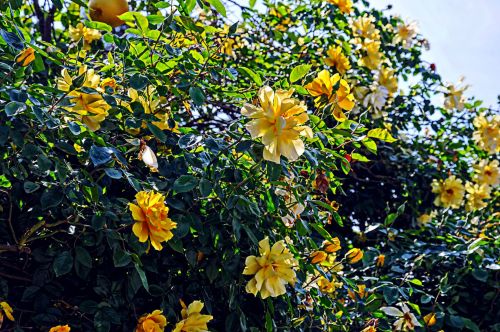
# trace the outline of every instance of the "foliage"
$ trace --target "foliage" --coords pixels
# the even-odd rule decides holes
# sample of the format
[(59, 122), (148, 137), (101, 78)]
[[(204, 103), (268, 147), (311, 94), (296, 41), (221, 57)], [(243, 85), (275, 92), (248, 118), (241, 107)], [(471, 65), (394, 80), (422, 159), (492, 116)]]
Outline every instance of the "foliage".
[(162, 330), (188, 331), (190, 326), (217, 331), (327, 330), (332, 331), (449, 330), (500, 331), (497, 314), (499, 287), (498, 192), (499, 112), (463, 95), (466, 87), (444, 84), (433, 65), (420, 60), (427, 43), (412, 24), (369, 7), (367, 1), (316, 1), (264, 2), (246, 7), (231, 1), (129, 1), (130, 11), (119, 17), (127, 24), (114, 29), (105, 23), (87, 20), (85, 1), (35, 1), (27, 3), (13, 0), (0, 3), (0, 326), (8, 331), (50, 330), (115, 331), (144, 331), (150, 323)]

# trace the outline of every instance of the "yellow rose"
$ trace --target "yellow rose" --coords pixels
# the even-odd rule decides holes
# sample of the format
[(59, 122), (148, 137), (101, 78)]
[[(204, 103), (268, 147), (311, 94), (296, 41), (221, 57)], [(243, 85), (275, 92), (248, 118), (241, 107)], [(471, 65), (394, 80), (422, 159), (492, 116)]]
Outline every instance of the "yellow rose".
[(170, 240), (173, 236), (172, 229), (176, 228), (176, 223), (171, 220), (168, 216), (169, 208), (164, 204), (165, 197), (161, 194), (153, 191), (149, 192), (142, 191), (136, 194), (137, 205), (129, 202), (129, 208), (132, 213), (132, 217), (136, 221), (133, 226), (133, 233), (138, 237), (140, 242), (145, 242), (149, 239), (152, 246), (157, 250), (163, 250), (161, 243)]
[(70, 332), (71, 328), (70, 329), (69, 325), (60, 325), (53, 327), (48, 331), (51, 332)]
[(347, 259), (350, 264), (354, 264), (361, 260), (363, 257), (363, 252), (361, 249), (357, 248), (353, 248), (346, 253), (345, 258)]
[(152, 313), (143, 315), (139, 319), (136, 327), (135, 332), (163, 332), (167, 323), (166, 317), (163, 315), (161, 310), (154, 310)]
[(183, 320), (177, 323), (175, 328), (172, 332), (203, 332), (208, 331), (207, 323), (214, 318), (210, 315), (205, 315), (201, 314), (201, 310), (203, 309), (204, 305), (201, 301), (195, 301), (190, 304), (186, 307), (185, 303), (181, 299), (181, 304), (183, 308), (181, 313)]

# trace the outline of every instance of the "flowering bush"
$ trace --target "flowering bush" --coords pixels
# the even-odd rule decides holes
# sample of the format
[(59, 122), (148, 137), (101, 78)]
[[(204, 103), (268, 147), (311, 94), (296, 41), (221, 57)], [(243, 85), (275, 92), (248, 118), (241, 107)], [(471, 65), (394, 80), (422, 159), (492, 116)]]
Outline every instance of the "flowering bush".
[(371, 8), (366, 1), (339, 0), (266, 2), (247, 6), (223, 0), (192, 1), (93, 0), (88, 3), (80, 0), (23, 2), (16, 0), (0, 2), (0, 263), (0, 329), (8, 331), (309, 331), (500, 331), (498, 316), (499, 239), (498, 235), (499, 135), (500, 112), (466, 96), (467, 85), (444, 83), (435, 68), (420, 58), (428, 43), (418, 32), (416, 24)]

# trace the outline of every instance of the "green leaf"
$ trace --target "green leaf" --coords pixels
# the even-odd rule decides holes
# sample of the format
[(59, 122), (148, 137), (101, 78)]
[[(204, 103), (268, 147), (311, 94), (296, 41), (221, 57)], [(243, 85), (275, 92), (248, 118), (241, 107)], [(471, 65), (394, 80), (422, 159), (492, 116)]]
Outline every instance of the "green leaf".
[(132, 75), (129, 80), (130, 85), (133, 89), (140, 90), (144, 89), (148, 84), (148, 78), (141, 74), (137, 73), (133, 75)]
[(351, 157), (354, 161), (355, 160), (362, 162), (368, 162), (370, 161), (367, 157), (362, 155), (358, 153), (353, 152), (352, 154), (351, 152)]
[(64, 275), (70, 272), (73, 266), (73, 258), (70, 252), (68, 251), (62, 251), (54, 260), (52, 266), (52, 268), (57, 278), (58, 277)]
[(190, 87), (189, 92), (189, 94), (194, 103), (199, 106), (203, 105), (205, 101), (205, 97), (202, 90), (198, 87)]
[(204, 197), (208, 197), (210, 194), (212, 190), (213, 186), (212, 182), (206, 179), (201, 179), (199, 184), (201, 195)]
[(208, 0), (208, 1), (222, 16), (227, 17), (226, 10), (224, 6), (220, 0)]
[(127, 12), (118, 16), (121, 20), (122, 20), (129, 23), (135, 23), (141, 32), (147, 32), (149, 28), (149, 23), (146, 17), (142, 14), (138, 12)]
[(368, 132), (367, 136), (371, 138), (376, 138), (389, 143), (395, 142), (396, 140), (389, 132), (387, 129), (379, 128), (375, 128), (377, 129), (373, 129)]
[(290, 82), (293, 83), (299, 80), (305, 76), (310, 70), (312, 66), (303, 64), (304, 65), (299, 65), (292, 69), (291, 73), (290, 74)]
[(167, 137), (165, 133), (159, 128), (151, 123), (147, 123), (147, 127), (160, 142), (165, 142), (167, 139)]
[(89, 28), (105, 31), (110, 32), (112, 32), (112, 27), (105, 23), (96, 21), (85, 21), (85, 26), (87, 26)]
[(149, 292), (149, 286), (147, 278), (145, 273), (143, 269), (137, 264), (135, 264), (135, 268), (140, 278), (142, 284), (145, 290)]
[(57, 188), (58, 189), (47, 189), (42, 195), (40, 201), (43, 209), (45, 210), (51, 208), (56, 207), (62, 202), (63, 198), (63, 193), (61, 189)]
[(241, 66), (237, 68), (237, 71), (241, 74), (246, 76), (251, 79), (259, 86), (260, 86), (264, 83), (263, 82), (259, 74), (255, 72), (249, 68)]
[(173, 190), (179, 193), (182, 193), (190, 191), (194, 189), (198, 184), (198, 179), (191, 175), (183, 175), (176, 179), (173, 186)]
[(88, 251), (85, 248), (78, 246), (75, 249), (75, 257), (77, 262), (84, 266), (88, 268), (92, 268), (92, 260), (91, 256)]
[(10, 101), (5, 107), (5, 112), (7, 115), (8, 116), (15, 116), (25, 111), (26, 109), (26, 104), (20, 102), (14, 101)]
[(123, 267), (128, 265), (132, 260), (130, 256), (127, 252), (123, 250), (118, 247), (116, 247), (113, 253), (113, 262), (115, 267)]

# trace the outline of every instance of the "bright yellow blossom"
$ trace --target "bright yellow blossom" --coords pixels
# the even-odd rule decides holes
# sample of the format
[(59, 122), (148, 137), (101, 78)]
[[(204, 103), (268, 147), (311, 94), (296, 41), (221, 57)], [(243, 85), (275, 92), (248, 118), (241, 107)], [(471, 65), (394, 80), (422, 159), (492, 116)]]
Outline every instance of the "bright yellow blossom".
[[(355, 104), (353, 95), (347, 82), (343, 79), (341, 79), (338, 73), (332, 76), (331, 76), (328, 70), (322, 70), (314, 80), (305, 86), (305, 87), (312, 96), (317, 97), (326, 96), (329, 102), (334, 104), (333, 116), (338, 121), (345, 121), (347, 118), (343, 111), (343, 110), (348, 111), (352, 110)], [(335, 92), (333, 88), (338, 85), (338, 90)]]
[(427, 326), (432, 326), (436, 324), (436, 317), (435, 313), (432, 312), (424, 316), (423, 318), (426, 325)]
[(348, 261), (348, 263), (353, 264), (357, 263), (359, 261), (363, 258), (363, 252), (361, 249), (357, 248), (353, 248), (347, 252), (345, 256)]
[(349, 60), (342, 52), (342, 50), (341, 46), (336, 46), (338, 47), (332, 47), (328, 49), (327, 54), (327, 58), (325, 58), (325, 64), (331, 67), (335, 67), (338, 72), (343, 75), (346, 71), (350, 69), (351, 67)]
[(360, 332), (377, 332), (377, 330), (375, 326), (371, 325), (370, 325), (366, 327)]
[(348, 296), (354, 301), (356, 301), (359, 296), (359, 299), (363, 299), (368, 295), (368, 291), (366, 289), (366, 285), (362, 284), (358, 284), (360, 285), (357, 285), (357, 290), (354, 290), (348, 289)]
[(495, 115), (489, 120), (484, 115), (480, 115), (475, 118), (473, 123), (476, 128), (473, 134), (473, 138), (477, 146), (491, 154), (500, 153), (500, 115)]
[(380, 40), (380, 32), (376, 27), (374, 23), (376, 18), (372, 16), (365, 13), (364, 15), (352, 20), (351, 23), (351, 29), (355, 37), (366, 38), (372, 40)]
[(313, 134), (311, 128), (303, 124), (309, 120), (306, 110), (306, 105), (296, 99), (291, 97), (294, 91), (293, 89), (287, 91), (281, 90), (273, 91), (272, 87), (266, 86), (261, 88), (258, 94), (260, 105), (245, 104), (241, 111), (242, 115), (250, 118), (251, 120), (246, 126), (253, 139), (262, 137), (262, 143), (265, 145), (263, 155), (264, 159), (280, 164), (280, 158), (283, 154), (289, 161), (295, 161), (304, 153), (305, 149), (304, 143), (300, 137), (303, 135), (312, 138)]
[(345, 14), (349, 14), (352, 12), (353, 8), (353, 4), (352, 0), (327, 0), (328, 2), (333, 4), (337, 6), (341, 12)]
[[(74, 105), (72, 106), (65, 107), (65, 109), (76, 115), (77, 119), (87, 125), (90, 130), (95, 131), (99, 129), (101, 123), (106, 117), (111, 106), (110, 107), (98, 92), (91, 94), (81, 92), (75, 89), (73, 85), (74, 81), (67, 69), (62, 69), (62, 76), (57, 80), (59, 90), (67, 92), (67, 94)], [(78, 73), (79, 78), (84, 75), (83, 83), (81, 86), (95, 89), (99, 92), (100, 76), (94, 73), (93, 69), (87, 70), (87, 66), (80, 66)]]
[(436, 215), (436, 213), (435, 212), (431, 212), (430, 214), (425, 213), (421, 215), (417, 218), (417, 222), (420, 227), (422, 227), (424, 226), (431, 221)]
[(467, 194), (467, 201), (465, 207), (467, 212), (479, 210), (487, 206), (486, 200), (490, 198), (491, 188), (484, 184), (482, 185), (470, 183), (472, 182), (467, 182), (465, 187)]
[(441, 206), (445, 208), (450, 208), (455, 209), (459, 208), (462, 203), (463, 197), (464, 197), (465, 189), (460, 179), (457, 179), (454, 175), (444, 180), (439, 180), (434, 179), (432, 183), (432, 192), (437, 194), (434, 203), (437, 206)]
[(33, 48), (29, 47), (19, 53), (16, 57), (16, 61), (20, 66), (25, 67), (35, 60), (35, 51)]
[(475, 173), (476, 173), (474, 177), (476, 182), (480, 184), (484, 184), (490, 186), (496, 186), (500, 184), (500, 173), (499, 162), (498, 160), (494, 160), (488, 163), (488, 160), (482, 160), (474, 166)]
[(83, 38), (84, 42), (83, 49), (88, 51), (91, 47), (90, 44), (94, 41), (100, 39), (102, 35), (98, 30), (89, 28), (85, 26), (81, 23), (78, 23), (76, 27), (69, 26), (69, 34), (71, 39), (76, 42)]
[(332, 277), (331, 281), (326, 278), (323, 276), (319, 277), (319, 278), (316, 283), (318, 287), (319, 290), (323, 293), (334, 293), (338, 288), (342, 287), (343, 283), (338, 281), (336, 277)]
[(315, 251), (310, 254), (311, 262), (312, 264), (316, 264), (324, 262), (327, 259), (328, 255), (326, 252), (322, 251)]
[(51, 332), (70, 332), (71, 330), (70, 326), (68, 325), (60, 325), (53, 327), (48, 331)]
[(201, 310), (203, 309), (204, 305), (201, 301), (194, 301), (186, 307), (185, 303), (181, 300), (181, 304), (183, 308), (181, 313), (183, 320), (177, 323), (175, 329), (171, 332), (208, 332), (207, 323), (214, 318), (210, 315), (205, 315), (201, 314)]
[(167, 323), (166, 317), (163, 315), (161, 310), (154, 310), (152, 313), (143, 315), (139, 319), (136, 327), (135, 332), (163, 332)]
[(168, 216), (169, 208), (164, 204), (165, 197), (161, 194), (153, 191), (149, 192), (142, 191), (136, 194), (137, 205), (129, 202), (129, 208), (135, 221), (132, 229), (134, 234), (138, 237), (140, 242), (145, 242), (149, 239), (153, 247), (157, 250), (162, 250), (161, 242), (165, 242), (169, 240), (173, 237), (172, 229), (176, 228), (176, 223), (171, 220)]
[(379, 68), (382, 62), (382, 53), (380, 52), (380, 48), (381, 44), (380, 41), (370, 40), (368, 39), (362, 42), (362, 49), (365, 53), (365, 55), (361, 57), (359, 61), (359, 65), (366, 67), (370, 69), (375, 70)]
[(4, 318), (4, 314), (10, 321), (14, 321), (13, 313), (13, 309), (12, 308), (8, 303), (4, 301), (5, 302), (0, 302), (0, 326), (1, 328)]
[(340, 241), (338, 237), (336, 237), (329, 241), (327, 240), (323, 241), (323, 247), (325, 251), (329, 253), (333, 253), (341, 249)]
[(381, 254), (377, 256), (376, 261), (376, 266), (379, 267), (383, 267), (385, 263), (385, 255), (383, 254)]
[(294, 270), (298, 264), (297, 260), (293, 256), (286, 247), (283, 240), (276, 242), (271, 248), (268, 236), (259, 242), (259, 249), (260, 257), (252, 256), (247, 257), (245, 262), (246, 266), (243, 272), (244, 275), (255, 275), (247, 284), (246, 291), (256, 296), (260, 291), (260, 296), (264, 299), (270, 296), (275, 297), (282, 295), (286, 293), (285, 285), (288, 283), (292, 285), (296, 282), (296, 275)]

